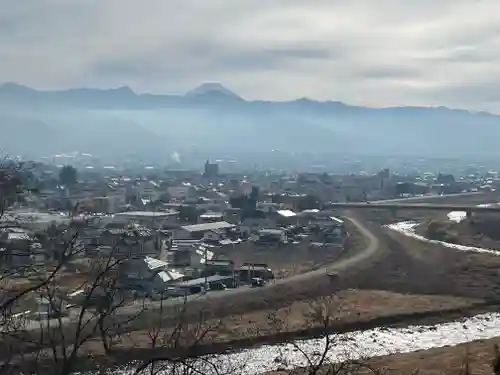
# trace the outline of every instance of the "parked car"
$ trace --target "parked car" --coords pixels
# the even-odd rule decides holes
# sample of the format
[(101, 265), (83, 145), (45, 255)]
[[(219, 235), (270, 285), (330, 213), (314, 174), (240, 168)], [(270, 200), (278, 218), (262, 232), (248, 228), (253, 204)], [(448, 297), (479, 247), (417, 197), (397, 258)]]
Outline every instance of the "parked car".
[(266, 284), (265, 280), (264, 280), (260, 278), (253, 278), (251, 283), (252, 287), (264, 287)]
[(216, 283), (213, 283), (210, 287), (211, 290), (226, 290), (227, 288), (227, 287), (224, 283), (220, 282)]

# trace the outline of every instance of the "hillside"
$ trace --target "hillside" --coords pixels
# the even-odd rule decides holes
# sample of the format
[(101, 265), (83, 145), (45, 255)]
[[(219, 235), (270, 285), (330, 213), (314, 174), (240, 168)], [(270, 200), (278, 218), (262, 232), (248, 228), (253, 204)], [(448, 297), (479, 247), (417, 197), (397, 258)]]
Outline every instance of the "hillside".
[[(104, 157), (110, 154), (120, 157), (136, 155), (153, 160), (163, 159), (175, 150), (183, 156), (191, 152), (203, 153), (224, 151), (228, 157), (244, 153), (251, 154), (278, 151), (286, 154), (309, 153), (333, 153), (337, 155), (370, 156), (481, 157), (496, 157), (500, 153), (496, 141), (500, 136), (500, 117), (486, 113), (474, 113), (442, 107), (433, 108), (399, 107), (377, 109), (350, 105), (334, 101), (321, 102), (304, 98), (286, 102), (248, 101), (218, 83), (206, 83), (182, 95), (166, 95), (138, 94), (127, 87), (106, 90), (81, 88), (56, 91), (41, 91), (13, 83), (0, 85), (0, 131), (10, 136), (0, 138), (0, 149), (19, 154), (43, 155), (71, 151), (89, 152)], [(25, 134), (37, 134), (36, 138), (26, 141)]]
[(430, 239), (469, 246), (495, 250), (500, 250), (500, 233), (498, 230), (500, 223), (500, 218), (494, 215), (482, 214), (484, 215), (477, 215), (470, 219), (466, 219), (459, 222), (450, 221), (443, 218), (437, 218), (425, 221), (417, 227), (417, 232)]

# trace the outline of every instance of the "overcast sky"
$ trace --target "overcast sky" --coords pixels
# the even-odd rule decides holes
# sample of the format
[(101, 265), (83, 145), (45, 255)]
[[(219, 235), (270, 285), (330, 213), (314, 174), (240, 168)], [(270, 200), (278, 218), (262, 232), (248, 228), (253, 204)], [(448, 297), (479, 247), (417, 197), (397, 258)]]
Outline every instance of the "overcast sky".
[(472, 109), (487, 109), (500, 113), (500, 0), (191, 0), (0, 0), (0, 81), (13, 81), (39, 88), (56, 88), (80, 86), (105, 87), (129, 86), (139, 92), (184, 92), (205, 81), (217, 81), (246, 98), (283, 99), (306, 97), (377, 106), (394, 105), (443, 105)]

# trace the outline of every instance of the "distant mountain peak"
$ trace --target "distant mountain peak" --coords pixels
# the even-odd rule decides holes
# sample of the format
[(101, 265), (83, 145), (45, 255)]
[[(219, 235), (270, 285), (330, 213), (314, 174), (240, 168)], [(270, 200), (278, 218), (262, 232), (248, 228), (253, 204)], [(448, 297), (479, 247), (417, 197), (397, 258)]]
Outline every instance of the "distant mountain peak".
[(301, 97), (299, 98), (294, 100), (295, 103), (316, 103), (316, 101), (310, 98), (306, 97)]
[(121, 86), (119, 87), (106, 89), (104, 88), (89, 88), (85, 87), (81, 88), (75, 88), (64, 91), (71, 92), (86, 92), (93, 93), (91, 92), (98, 93), (96, 92), (103, 93), (119, 93), (124, 94), (135, 95), (135, 93), (130, 87), (126, 86)]
[(32, 91), (34, 90), (26, 86), (13, 82), (6, 82), (0, 85), (0, 89), (4, 90), (29, 91), (27, 90)]
[(126, 93), (131, 94), (135, 94), (135, 92), (128, 86), (123, 86), (113, 89), (113, 91), (118, 92)]
[(241, 100), (242, 98), (234, 92), (228, 89), (221, 84), (217, 82), (206, 82), (192, 90), (188, 91), (185, 95), (187, 97), (210, 96), (214, 95), (221, 96)]

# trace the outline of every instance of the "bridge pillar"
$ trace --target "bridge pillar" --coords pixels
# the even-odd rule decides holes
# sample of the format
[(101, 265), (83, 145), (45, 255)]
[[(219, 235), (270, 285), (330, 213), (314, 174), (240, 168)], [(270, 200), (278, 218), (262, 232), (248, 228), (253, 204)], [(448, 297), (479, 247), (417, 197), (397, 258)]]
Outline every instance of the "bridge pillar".
[(394, 218), (398, 217), (397, 216), (398, 209), (395, 207), (391, 207), (393, 208), (390, 208), (391, 217)]
[(472, 219), (473, 215), (473, 214), (472, 210), (466, 210), (466, 217), (468, 220)]

